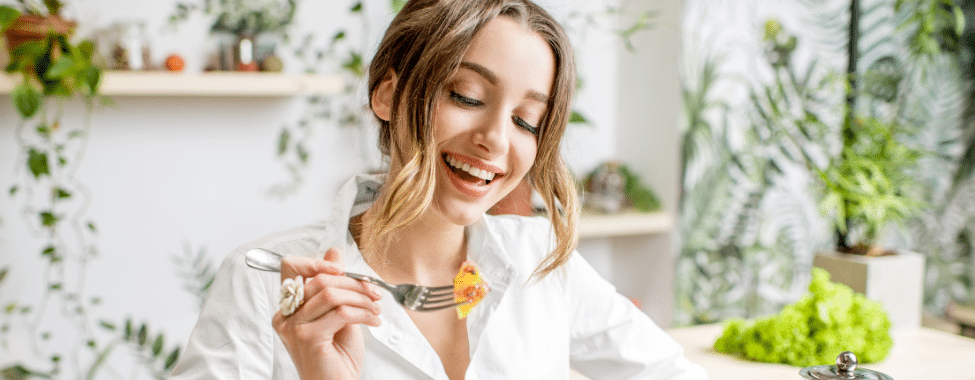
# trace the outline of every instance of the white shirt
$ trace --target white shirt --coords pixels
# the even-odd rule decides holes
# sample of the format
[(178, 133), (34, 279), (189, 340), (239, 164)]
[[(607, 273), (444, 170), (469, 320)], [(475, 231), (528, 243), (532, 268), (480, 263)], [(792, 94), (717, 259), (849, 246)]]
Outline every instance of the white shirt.
[[(543, 217), (486, 216), (467, 228), (468, 258), (478, 266), (491, 290), (466, 319), (470, 351), (470, 362), (465, 379), (568, 379), (570, 367), (595, 379), (707, 379), (703, 369), (685, 359), (682, 348), (574, 252), (562, 271), (555, 271), (538, 283), (528, 283), (532, 272), (554, 244), (550, 222)], [(236, 249), (223, 261), (182, 357), (169, 378), (175, 379), (298, 379), (297, 370), (270, 322), (278, 306), (279, 274), (251, 269), (244, 264), (244, 252), (259, 246), (285, 255), (298, 255), (321, 258), (329, 247), (341, 248), (347, 271), (377, 276), (365, 262), (348, 230), (348, 219), (365, 211), (375, 198), (383, 177), (358, 175), (340, 190), (329, 221), (271, 235)], [(382, 310), (378, 327), (362, 325), (367, 353), (361, 379), (448, 379), (439, 357), (401, 306), (385, 296), (379, 302)]]

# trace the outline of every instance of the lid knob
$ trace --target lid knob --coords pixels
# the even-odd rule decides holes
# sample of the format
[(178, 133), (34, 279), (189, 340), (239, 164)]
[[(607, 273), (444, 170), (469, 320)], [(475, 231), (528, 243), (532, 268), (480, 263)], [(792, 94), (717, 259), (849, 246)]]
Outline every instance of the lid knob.
[(847, 375), (851, 375), (855, 372), (858, 362), (855, 354), (849, 351), (844, 351), (837, 356), (836, 363), (839, 374)]
[(890, 376), (873, 370), (858, 368), (858, 361), (855, 355), (849, 351), (844, 351), (837, 356), (836, 365), (821, 365), (802, 368), (799, 372), (804, 378), (818, 380), (893, 380)]

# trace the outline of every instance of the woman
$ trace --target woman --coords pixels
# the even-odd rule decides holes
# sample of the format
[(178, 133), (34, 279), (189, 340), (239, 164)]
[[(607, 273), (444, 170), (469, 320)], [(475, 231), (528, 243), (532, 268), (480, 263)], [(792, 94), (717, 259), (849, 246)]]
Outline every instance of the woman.
[[(369, 102), (380, 125), (380, 147), (389, 160), (387, 176), (358, 176), (341, 189), (330, 221), (273, 235), (241, 247), (224, 261), (174, 378), (431, 379), (567, 379), (570, 366), (595, 378), (686, 379), (707, 378), (702, 369), (686, 361), (680, 347), (575, 254), (577, 205), (572, 178), (559, 155), (559, 146), (568, 118), (575, 79), (570, 45), (561, 27), (546, 12), (528, 0), (410, 0), (392, 22), (370, 67)], [(464, 320), (451, 309), (423, 313), (406, 309), (375, 287), (342, 275), (346, 271), (380, 277), (391, 283), (450, 284), (465, 261), (475, 263), (491, 290)], [(487, 216), (486, 212), (527, 178), (546, 202), (549, 217)], [(280, 276), (246, 269), (242, 254), (255, 246), (286, 254)], [(304, 283), (302, 302), (278, 309), (281, 281)]]

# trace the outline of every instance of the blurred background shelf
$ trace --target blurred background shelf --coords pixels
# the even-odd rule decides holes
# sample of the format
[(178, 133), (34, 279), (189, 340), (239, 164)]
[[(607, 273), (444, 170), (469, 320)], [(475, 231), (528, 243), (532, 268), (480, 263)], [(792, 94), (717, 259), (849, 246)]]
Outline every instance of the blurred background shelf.
[[(132, 71), (105, 71), (102, 78), (101, 93), (107, 96), (190, 96), (213, 97), (284, 97), (308, 94), (336, 94), (342, 89), (342, 79), (338, 76), (310, 74), (291, 74), (256, 72), (209, 72), (197, 74), (176, 73), (163, 71), (138, 72)], [(0, 75), (0, 94), (9, 94), (19, 81), (19, 76)]]
[(649, 235), (667, 233), (673, 229), (674, 223), (673, 216), (666, 212), (645, 213), (636, 211), (625, 211), (618, 214), (599, 214), (584, 212), (580, 218), (579, 230), (580, 238), (596, 238), (626, 236)]

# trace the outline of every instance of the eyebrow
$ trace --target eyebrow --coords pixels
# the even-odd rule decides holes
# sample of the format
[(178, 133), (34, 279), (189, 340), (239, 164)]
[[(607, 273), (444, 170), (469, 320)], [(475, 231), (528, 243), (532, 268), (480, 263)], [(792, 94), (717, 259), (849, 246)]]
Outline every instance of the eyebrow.
[[(489, 69), (476, 63), (464, 61), (460, 63), (460, 67), (468, 69), (475, 72), (483, 77), (493, 85), (497, 85), (498, 81), (498, 77)], [(528, 90), (526, 97), (529, 99), (537, 101), (548, 105), (549, 98), (548, 96), (540, 92), (533, 90)]]

